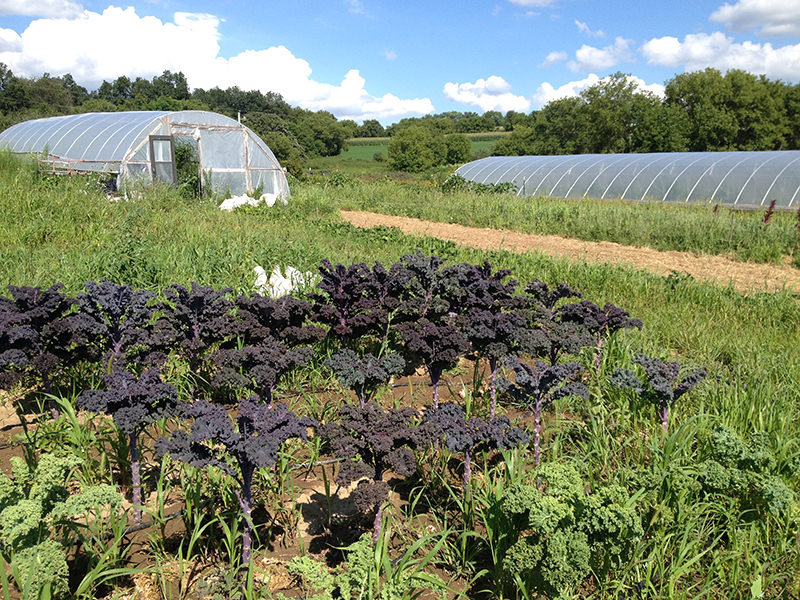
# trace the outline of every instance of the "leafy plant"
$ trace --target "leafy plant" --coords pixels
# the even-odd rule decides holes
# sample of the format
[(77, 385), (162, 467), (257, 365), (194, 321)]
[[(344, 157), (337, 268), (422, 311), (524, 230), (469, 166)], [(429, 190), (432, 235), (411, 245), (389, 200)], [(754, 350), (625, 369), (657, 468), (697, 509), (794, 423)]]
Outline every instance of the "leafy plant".
[(578, 303), (563, 305), (558, 310), (560, 322), (579, 324), (595, 336), (596, 344), (596, 366), (599, 372), (602, 358), (602, 348), (605, 341), (610, 336), (621, 329), (642, 328), (643, 324), (641, 320), (631, 317), (627, 311), (608, 302), (602, 308), (588, 300), (583, 300)]
[(37, 465), (31, 468), (19, 457), (11, 457), (12, 478), (0, 471), (0, 543), (4, 559), (10, 563), (11, 571), (23, 599), (38, 599), (43, 591), (48, 590), (53, 597), (65, 597), (68, 592), (67, 585), (68, 569), (64, 547), (58, 536), (73, 528), (73, 519), (81, 515), (90, 515), (94, 518), (101, 519), (101, 513), (112, 514), (118, 512), (123, 499), (112, 486), (105, 485), (89, 486), (69, 496), (68, 486), (70, 482), (69, 473), (80, 461), (74, 457), (58, 457), (52, 454), (42, 454)]
[(162, 381), (158, 369), (145, 370), (139, 377), (127, 371), (115, 371), (102, 377), (104, 390), (88, 390), (81, 393), (76, 400), (79, 407), (93, 412), (104, 413), (112, 416), (115, 426), (128, 435), (131, 463), (134, 519), (137, 524), (141, 521), (141, 485), (138, 441), (143, 430), (150, 424), (173, 415), (177, 407), (177, 392), (173, 386)]
[(307, 439), (307, 425), (312, 424), (299, 418), (282, 403), (274, 403), (270, 406), (263, 404), (257, 396), (251, 396), (238, 405), (238, 415), (232, 420), (224, 406), (201, 400), (181, 408), (182, 417), (193, 419), (190, 433), (183, 430), (176, 431), (168, 438), (161, 438), (156, 445), (157, 454), (167, 454), (196, 468), (217, 467), (234, 479), (238, 487), (236, 493), (243, 517), (241, 566), (246, 567), (250, 564), (252, 549), (252, 490), (253, 476), (256, 469), (274, 466), (283, 443), (292, 438)]
[(614, 484), (602, 485), (588, 491), (585, 483), (576, 469), (570, 465), (548, 463), (535, 470), (538, 485), (516, 484), (510, 487), (503, 496), (500, 506), (510, 525), (512, 534), (507, 541), (502, 563), (508, 583), (522, 582), (527, 590), (554, 597), (565, 597), (591, 574), (600, 577), (612, 567), (626, 561), (644, 534), (635, 501), (622, 486)]
[(346, 348), (333, 355), (325, 361), (325, 366), (333, 371), (341, 385), (355, 392), (361, 406), (365, 406), (377, 388), (388, 383), (391, 377), (400, 373), (405, 366), (405, 362), (399, 354), (391, 353), (378, 357), (368, 353), (361, 357), (352, 350)]
[(501, 390), (508, 392), (511, 396), (527, 405), (534, 414), (534, 464), (538, 467), (541, 461), (540, 448), (541, 413), (556, 400), (570, 396), (576, 396), (587, 399), (589, 395), (588, 388), (576, 379), (583, 369), (578, 363), (567, 363), (555, 365), (548, 365), (540, 361), (528, 364), (514, 357), (506, 357), (505, 364), (515, 372), (515, 383), (501, 379)]
[(645, 376), (641, 378), (629, 369), (617, 369), (611, 376), (611, 384), (621, 389), (628, 389), (632, 391), (641, 399), (656, 406), (665, 434), (668, 430), (668, 422), (670, 409), (680, 397), (693, 389), (705, 379), (708, 373), (703, 369), (691, 370), (684, 374), (683, 378), (679, 381), (682, 365), (678, 362), (664, 362), (657, 358), (647, 356), (639, 353), (634, 359), (634, 363), (639, 364)]
[(428, 409), (424, 412), (422, 428), (427, 426), (433, 430), (425, 432), (427, 436), (444, 440), (444, 444), (450, 452), (464, 455), (464, 478), (465, 490), (469, 490), (471, 471), (471, 458), (476, 451), (497, 449), (506, 450), (526, 445), (529, 441), (529, 435), (519, 427), (514, 427), (508, 417), (502, 416), (485, 420), (478, 417), (467, 417), (463, 408), (450, 402)]
[(416, 440), (413, 422), (417, 412), (411, 407), (384, 410), (377, 403), (367, 402), (361, 406), (343, 405), (339, 411), (339, 423), (325, 423), (318, 428), (318, 434), (326, 441), (335, 455), (343, 460), (336, 477), (337, 484), (345, 486), (365, 478), (352, 493), (353, 500), (361, 511), (375, 510), (374, 537), (376, 542), (380, 534), (383, 505), (388, 496), (389, 487), (382, 479), (387, 468), (402, 477), (415, 473), (416, 463), (413, 448)]

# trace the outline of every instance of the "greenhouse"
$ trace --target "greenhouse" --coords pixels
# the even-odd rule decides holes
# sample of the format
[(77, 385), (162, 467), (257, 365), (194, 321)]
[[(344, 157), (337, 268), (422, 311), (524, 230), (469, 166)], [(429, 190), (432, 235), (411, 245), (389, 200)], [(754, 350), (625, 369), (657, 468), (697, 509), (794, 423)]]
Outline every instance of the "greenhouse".
[(203, 190), (218, 193), (243, 194), (257, 190), (277, 196), (287, 196), (289, 192), (285, 173), (269, 147), (250, 129), (230, 117), (207, 111), (138, 111), (134, 112), (88, 113), (38, 119), (19, 123), (0, 133), (0, 148), (9, 148), (13, 153), (37, 154), (41, 170), (56, 173), (78, 173), (97, 172), (113, 174), (120, 189), (133, 184), (160, 181), (173, 185), (177, 184), (176, 146), (187, 145), (191, 147), (192, 162), (196, 162)]
[(776, 208), (795, 209), (800, 203), (800, 151), (767, 151), (763, 152), (721, 152), (610, 154), (504, 157), (488, 157), (468, 163), (457, 170), (456, 174), (467, 180), (482, 184), (499, 184), (511, 182), (517, 189), (517, 195), (577, 199), (585, 198), (686, 203), (710, 203), (746, 208), (754, 208), (771, 204), (774, 199)]

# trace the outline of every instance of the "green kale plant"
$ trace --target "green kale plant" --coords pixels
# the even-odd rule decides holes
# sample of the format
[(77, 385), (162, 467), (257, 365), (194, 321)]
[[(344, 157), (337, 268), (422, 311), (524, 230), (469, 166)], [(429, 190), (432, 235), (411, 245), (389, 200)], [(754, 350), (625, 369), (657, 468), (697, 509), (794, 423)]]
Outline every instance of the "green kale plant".
[(612, 483), (588, 490), (579, 472), (571, 465), (546, 463), (535, 470), (534, 477), (541, 485), (522, 483), (511, 486), (502, 498), (500, 509), (509, 523), (508, 542), (502, 563), (504, 574), (510, 587), (522, 581), (528, 590), (552, 597), (566, 596), (591, 575), (602, 577), (614, 567), (627, 561), (643, 533), (636, 502), (623, 487)]
[(720, 426), (713, 429), (709, 441), (707, 458), (698, 465), (698, 480), (705, 494), (735, 499), (743, 512), (747, 511), (754, 515), (768, 514), (780, 518), (797, 516), (798, 506), (795, 494), (784, 482), (779, 475), (775, 458), (769, 446), (768, 435), (764, 432), (753, 432), (748, 442), (743, 441), (733, 430)]
[(77, 517), (94, 518), (102, 511), (116, 513), (121, 508), (122, 498), (114, 487), (106, 485), (89, 486), (73, 496), (68, 493), (69, 472), (81, 462), (76, 457), (60, 457), (44, 453), (35, 467), (31, 468), (19, 457), (11, 457), (11, 478), (0, 470), (0, 549), (3, 559), (10, 564), (11, 572), (23, 600), (38, 599), (43, 591), (49, 590), (53, 598), (67, 597), (68, 569), (64, 547), (60, 540), (68, 530), (74, 529)]

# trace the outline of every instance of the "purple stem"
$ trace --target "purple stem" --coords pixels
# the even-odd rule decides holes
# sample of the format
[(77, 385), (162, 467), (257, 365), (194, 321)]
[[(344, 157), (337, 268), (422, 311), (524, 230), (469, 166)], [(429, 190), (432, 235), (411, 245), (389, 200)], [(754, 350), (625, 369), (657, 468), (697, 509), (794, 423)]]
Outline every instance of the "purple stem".
[(379, 503), (376, 513), (374, 521), (373, 532), (373, 539), (375, 544), (377, 544), (381, 533), (382, 527), (382, 519), (383, 505)]
[(498, 362), (495, 358), (490, 360), (491, 375), (490, 373), (490, 397), (491, 401), (490, 416), (491, 420), (495, 418), (496, 408), (496, 377), (498, 369)]
[(137, 432), (129, 434), (129, 440), (131, 460), (132, 492), (133, 514), (135, 524), (140, 524), (142, 520), (142, 512), (141, 510), (142, 498), (139, 457), (137, 439)]
[(252, 527), (252, 512), (251, 491), (253, 471), (252, 467), (242, 466), (242, 486), (241, 493), (236, 493), (244, 518), (242, 533), (242, 559), (241, 567), (244, 573), (251, 561), (252, 551), (251, 533)]
[(538, 402), (533, 410), (534, 416), (534, 463), (537, 468), (540, 464), (540, 436), (541, 414), (541, 406)]
[(597, 353), (596, 356), (596, 369), (599, 373), (601, 367), (602, 355), (602, 351), (604, 340), (600, 333), (598, 333)]
[(465, 453), (464, 468), (464, 479), (465, 489), (468, 495), (470, 494), (470, 487), (469, 487), (471, 475), (471, 455), (468, 449)]
[(665, 403), (661, 408), (661, 412), (660, 416), (663, 429), (665, 436), (668, 432), (668, 427), (669, 405)]

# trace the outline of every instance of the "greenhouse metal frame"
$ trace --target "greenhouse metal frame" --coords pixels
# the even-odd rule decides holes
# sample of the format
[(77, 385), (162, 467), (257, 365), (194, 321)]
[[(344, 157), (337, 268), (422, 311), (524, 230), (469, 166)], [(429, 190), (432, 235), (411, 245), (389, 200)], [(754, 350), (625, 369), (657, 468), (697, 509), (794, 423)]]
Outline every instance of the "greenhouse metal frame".
[(107, 113), (86, 113), (32, 120), (16, 124), (0, 133), (0, 148), (5, 147), (16, 153), (38, 155), (41, 169), (55, 173), (100, 172), (116, 175), (118, 187), (161, 181), (173, 185), (178, 182), (174, 145), (187, 142), (195, 149), (202, 188), (219, 193), (241, 194), (258, 190), (284, 198), (289, 194), (288, 183), (283, 169), (268, 146), (251, 130), (237, 121), (221, 114), (205, 111), (132, 111)]
[(775, 208), (794, 209), (800, 205), (800, 151), (767, 151), (763, 152), (703, 152), (681, 153), (601, 154), (506, 157), (488, 157), (468, 163), (457, 170), (456, 174), (467, 180), (481, 184), (495, 184), (512, 183), (517, 189), (517, 196), (539, 196), (553, 198), (580, 199), (584, 198), (691, 203), (711, 203), (743, 208), (755, 208), (775, 203)]

